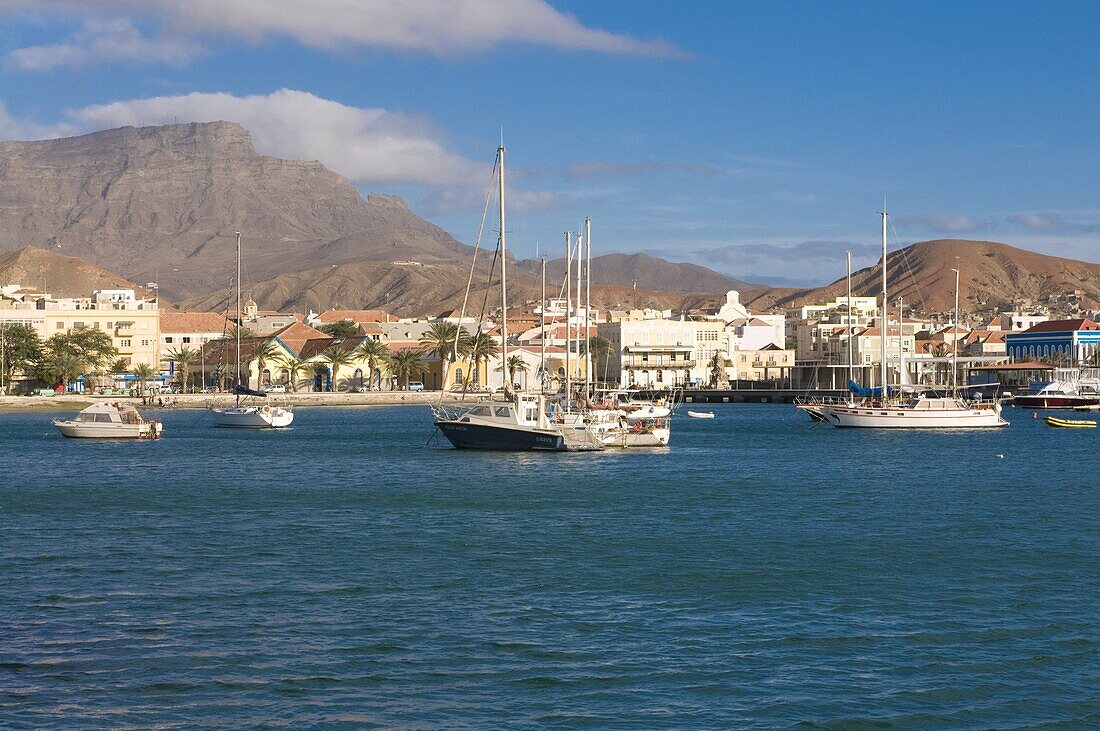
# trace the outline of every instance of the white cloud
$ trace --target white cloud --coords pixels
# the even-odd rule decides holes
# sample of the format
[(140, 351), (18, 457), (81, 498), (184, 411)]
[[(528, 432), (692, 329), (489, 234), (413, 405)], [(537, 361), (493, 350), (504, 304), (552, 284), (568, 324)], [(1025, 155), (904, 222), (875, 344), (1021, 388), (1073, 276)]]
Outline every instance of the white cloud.
[(202, 53), (202, 49), (197, 43), (185, 38), (146, 38), (132, 22), (123, 18), (104, 19), (88, 18), (82, 30), (72, 35), (67, 43), (34, 46), (18, 49), (9, 53), (5, 60), (8, 67), (31, 71), (46, 70), (65, 66), (78, 67), (102, 60), (123, 61), (153, 61), (176, 65), (184, 64)]
[[(674, 57), (685, 54), (667, 41), (638, 39), (628, 35), (587, 27), (572, 15), (555, 9), (544, 0), (295, 0), (99, 0), (94, 4), (76, 0), (0, 0), (0, 10), (20, 8), (55, 12), (70, 16), (97, 17), (107, 13), (160, 25), (165, 38), (175, 37), (182, 44), (195, 37), (232, 36), (258, 43), (272, 37), (288, 37), (310, 47), (331, 50), (353, 47), (367, 47), (398, 51), (425, 52), (439, 57), (481, 51), (507, 43), (524, 43), (561, 49), (608, 53)], [(11, 56), (46, 63), (42, 48), (58, 48), (82, 58), (107, 58), (108, 46), (93, 54), (87, 43), (16, 50)], [(171, 41), (145, 41), (145, 45)]]
[[(448, 148), (445, 134), (428, 121), (380, 108), (356, 108), (302, 91), (284, 89), (265, 95), (236, 96), (228, 93), (198, 93), (114, 102), (66, 111), (64, 119), (46, 125), (13, 117), (0, 102), (0, 139), (41, 139), (75, 135), (108, 128), (189, 122), (234, 121), (249, 131), (258, 153), (291, 160), (314, 160), (364, 186), (414, 185), (426, 190), (424, 202), (434, 213), (481, 210), (493, 160), (474, 161)], [(561, 206), (562, 197), (550, 192), (511, 187), (508, 198), (515, 210), (545, 210)]]
[(316, 160), (360, 184), (412, 184), (430, 187), (483, 186), (489, 163), (476, 163), (446, 148), (443, 134), (428, 122), (383, 109), (352, 107), (302, 91), (283, 89), (267, 95), (236, 96), (228, 93), (197, 93), (118, 102), (92, 106), (68, 112), (74, 124), (84, 131), (130, 125), (170, 124), (175, 121), (202, 122), (221, 120), (238, 122), (250, 131), (258, 152), (288, 159)]

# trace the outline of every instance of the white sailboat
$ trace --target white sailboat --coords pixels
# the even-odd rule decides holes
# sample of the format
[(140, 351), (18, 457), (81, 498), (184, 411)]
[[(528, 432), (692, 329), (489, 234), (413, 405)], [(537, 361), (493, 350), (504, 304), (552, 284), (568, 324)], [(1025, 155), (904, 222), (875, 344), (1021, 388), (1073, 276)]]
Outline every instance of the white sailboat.
[(236, 231), (236, 364), (235, 371), (237, 375), (234, 391), (236, 399), (235, 406), (228, 408), (212, 408), (213, 426), (227, 428), (246, 428), (250, 429), (283, 428), (290, 426), (294, 418), (294, 412), (288, 407), (278, 406), (241, 404), (242, 397), (266, 398), (266, 393), (250, 389), (240, 383), (241, 313), (241, 233)]
[[(887, 214), (884, 207), (882, 218), (882, 259), (883, 277), (882, 281), (881, 376), (879, 394), (859, 403), (822, 405), (821, 411), (827, 421), (837, 427), (868, 428), (980, 428), (1008, 426), (1009, 422), (1002, 418), (1000, 401), (979, 401), (959, 397), (957, 385), (957, 342), (954, 352), (950, 395), (938, 395), (926, 393), (916, 394), (903, 399), (892, 399), (887, 385), (887, 372), (886, 345), (888, 336), (887, 317)], [(955, 268), (955, 322), (958, 323), (959, 272)]]

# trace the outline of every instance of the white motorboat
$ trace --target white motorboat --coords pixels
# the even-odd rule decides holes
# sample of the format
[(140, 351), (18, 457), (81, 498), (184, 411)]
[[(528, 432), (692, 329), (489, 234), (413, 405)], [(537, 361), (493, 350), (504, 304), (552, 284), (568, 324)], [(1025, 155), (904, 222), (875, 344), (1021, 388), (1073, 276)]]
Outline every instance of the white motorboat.
[(163, 424), (158, 420), (146, 420), (131, 404), (98, 402), (80, 411), (73, 419), (55, 419), (52, 423), (65, 438), (123, 439), (159, 439), (163, 432)]
[(601, 444), (590, 437), (591, 432), (583, 425), (576, 429), (560, 420), (555, 421), (547, 414), (545, 397), (539, 394), (517, 394), (512, 401), (483, 401), (458, 414), (451, 414), (442, 406), (437, 407), (435, 424), (455, 448), (507, 451), (573, 451), (601, 449)]
[(712, 412), (700, 412), (688, 410), (687, 413), (689, 417), (699, 419), (714, 419), (716, 415)]

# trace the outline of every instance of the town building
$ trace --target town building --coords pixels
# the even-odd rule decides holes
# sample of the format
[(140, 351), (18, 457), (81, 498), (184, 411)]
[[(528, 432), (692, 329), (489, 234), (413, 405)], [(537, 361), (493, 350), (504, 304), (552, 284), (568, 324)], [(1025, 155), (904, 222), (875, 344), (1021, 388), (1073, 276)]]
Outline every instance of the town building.
[(1087, 317), (1067, 320), (1049, 320), (1037, 323), (1025, 331), (1007, 333), (1005, 337), (1007, 355), (1014, 360), (1059, 360), (1067, 364), (1093, 364), (1097, 362), (1100, 351), (1100, 325)]

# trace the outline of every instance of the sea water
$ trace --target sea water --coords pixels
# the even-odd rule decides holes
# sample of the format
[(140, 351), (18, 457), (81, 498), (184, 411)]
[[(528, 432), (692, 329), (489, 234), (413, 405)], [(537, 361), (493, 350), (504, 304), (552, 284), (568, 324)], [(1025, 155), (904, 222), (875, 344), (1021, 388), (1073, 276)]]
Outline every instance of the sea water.
[(715, 420), (675, 419), (671, 449), (564, 455), (456, 452), (435, 436), (426, 407), (300, 409), (288, 431), (214, 430), (202, 411), (165, 411), (165, 437), (157, 442), (98, 443), (60, 438), (46, 414), (0, 414), (0, 727), (586, 728), (909, 727), (1100, 727), (1100, 430), (1057, 430), (1010, 408), (1008, 429), (962, 432), (837, 430), (777, 405), (715, 405)]

